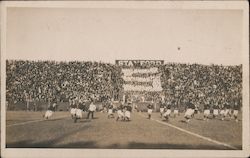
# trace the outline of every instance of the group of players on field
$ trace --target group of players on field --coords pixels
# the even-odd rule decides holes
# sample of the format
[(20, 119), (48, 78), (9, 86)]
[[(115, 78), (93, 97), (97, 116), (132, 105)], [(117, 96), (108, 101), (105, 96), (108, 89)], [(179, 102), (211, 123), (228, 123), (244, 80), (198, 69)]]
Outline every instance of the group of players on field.
[[(203, 113), (204, 121), (207, 121), (212, 118), (219, 117), (223, 120), (227, 117), (234, 118), (238, 123), (238, 114), (240, 107), (240, 101), (235, 99), (232, 106), (226, 102), (223, 106), (216, 105), (212, 105), (211, 102), (206, 102), (203, 108)], [(127, 121), (131, 121), (131, 113), (133, 109), (132, 102), (130, 101), (123, 103), (120, 102), (115, 106), (111, 100), (106, 101), (105, 111), (103, 108), (102, 112), (107, 112), (107, 118), (115, 118), (115, 113), (117, 113), (116, 120)], [(74, 97), (69, 98), (70, 112), (72, 118), (75, 122), (79, 119), (83, 119), (82, 112), (84, 111), (88, 111), (87, 118), (88, 120), (90, 115), (94, 119), (94, 113), (97, 108), (95, 104), (93, 99), (90, 99), (89, 107), (85, 105), (86, 101), (82, 98)], [(177, 105), (174, 101), (170, 102), (161, 101), (160, 106), (160, 117), (167, 121), (168, 121), (172, 112), (174, 118), (179, 115), (179, 109)], [(193, 104), (191, 99), (185, 104), (185, 112), (184, 117), (186, 122), (189, 122), (193, 118), (195, 114), (199, 112), (199, 108)], [(55, 110), (57, 103), (55, 102), (51, 102), (44, 116), (46, 119), (50, 118)], [(147, 109), (148, 115), (148, 119), (151, 119), (151, 116), (154, 110), (154, 101), (148, 104)]]
[[(240, 108), (240, 104), (239, 100), (235, 100), (233, 105), (231, 107), (230, 104), (226, 102), (223, 106), (220, 107), (219, 105), (213, 105), (211, 108), (211, 104), (210, 102), (206, 102), (203, 109), (203, 113), (204, 121), (208, 121), (210, 119), (208, 118), (213, 118), (220, 117), (222, 121), (227, 117), (232, 118), (234, 118), (238, 123), (238, 113)], [(197, 107), (190, 101), (189, 101), (186, 106), (186, 111), (184, 116), (186, 120), (186, 122), (189, 122), (191, 118), (193, 118), (195, 113), (199, 112), (198, 111), (198, 107)]]
[[(233, 118), (238, 122), (238, 114), (240, 106), (240, 102), (237, 100), (233, 103), (235, 104), (231, 107), (228, 103), (226, 103), (221, 107), (218, 106), (220, 105), (215, 105), (211, 107), (211, 103), (210, 102), (206, 102), (205, 106), (204, 104), (203, 113), (204, 121), (208, 121), (210, 118), (221, 117), (221, 120), (224, 120), (226, 117)], [(168, 103), (161, 102), (160, 107), (160, 117), (165, 119), (167, 122), (169, 119), (172, 112), (174, 118), (179, 115), (179, 110), (177, 106), (173, 100), (172, 104), (171, 102), (166, 102)], [(188, 122), (193, 118), (195, 114), (197, 114), (199, 110), (197, 106), (195, 106), (192, 102), (192, 100), (189, 100), (186, 104), (185, 112), (184, 117), (186, 122)], [(153, 104), (150, 104), (147, 106), (148, 110), (148, 117), (150, 120), (153, 110)]]

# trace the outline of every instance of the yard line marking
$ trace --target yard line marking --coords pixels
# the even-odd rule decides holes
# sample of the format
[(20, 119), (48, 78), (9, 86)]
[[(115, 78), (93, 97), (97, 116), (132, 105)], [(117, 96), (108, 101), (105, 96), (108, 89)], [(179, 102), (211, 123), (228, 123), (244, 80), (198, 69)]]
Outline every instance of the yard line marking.
[[(221, 142), (214, 140), (208, 137), (203, 136), (189, 131), (173, 125), (165, 122), (160, 121), (156, 119), (151, 118), (151, 120), (155, 121), (161, 124), (166, 125), (170, 127), (174, 128), (181, 131), (185, 133), (188, 133), (189, 134), (197, 137), (211, 142), (216, 144), (228, 147), (228, 148), (237, 150), (239, 149), (231, 145)], [(146, 117), (142, 115), (144, 114), (138, 114), (144, 117)]]
[[(21, 125), (32, 123), (38, 122), (47, 121), (46, 119), (39, 119), (41, 120), (28, 121), (19, 123), (9, 124), (11, 125), (6, 125), (6, 127), (16, 126)], [(62, 117), (55, 118), (53, 119), (49, 119), (52, 120), (63, 118), (70, 117), (68, 116), (64, 116)]]

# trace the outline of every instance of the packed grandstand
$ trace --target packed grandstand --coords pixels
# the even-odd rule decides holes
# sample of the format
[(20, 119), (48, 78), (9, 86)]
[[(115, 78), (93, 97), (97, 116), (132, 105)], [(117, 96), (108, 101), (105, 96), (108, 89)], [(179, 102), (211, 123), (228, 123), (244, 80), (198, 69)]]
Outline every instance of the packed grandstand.
[(130, 65), (128, 61), (116, 61), (116, 64), (98, 62), (82, 61), (39, 61), (17, 60), (6, 60), (6, 98), (8, 105), (12, 105), (9, 110), (17, 108), (14, 105), (27, 102), (48, 102), (52, 100), (59, 102), (68, 102), (70, 97), (75, 96), (79, 96), (88, 99), (90, 98), (100, 102), (104, 102), (110, 99), (120, 101), (129, 99), (135, 102), (143, 102), (150, 101), (159, 102), (163, 99), (167, 102), (175, 103), (179, 108), (185, 104), (188, 100), (192, 100), (193, 104), (200, 106), (206, 104), (222, 106), (226, 104), (233, 104), (236, 100), (241, 103), (242, 97), (242, 65), (231, 66), (215, 65), (188, 64), (178, 63), (165, 63), (162, 61), (155, 61), (139, 60)]

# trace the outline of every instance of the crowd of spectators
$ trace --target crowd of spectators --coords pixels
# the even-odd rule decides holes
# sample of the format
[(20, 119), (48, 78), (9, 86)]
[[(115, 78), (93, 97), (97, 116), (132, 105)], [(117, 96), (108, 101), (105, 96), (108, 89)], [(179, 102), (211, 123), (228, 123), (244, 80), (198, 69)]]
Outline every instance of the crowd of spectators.
[(185, 102), (190, 101), (194, 104), (198, 106), (208, 103), (212, 106), (217, 105), (221, 108), (226, 104), (233, 106), (236, 101), (242, 103), (242, 65), (234, 66), (211, 65), (191, 64), (180, 64), (172, 63), (162, 66), (159, 71), (162, 73), (161, 79), (163, 91), (166, 96), (165, 98), (171, 102), (173, 101), (182, 106)]
[[(50, 100), (65, 101), (67, 102), (71, 96), (83, 96), (87, 98), (93, 98), (99, 101), (105, 101), (112, 98), (122, 100), (125, 93), (131, 97), (137, 95), (143, 97), (141, 100), (154, 100), (160, 101), (162, 94), (167, 102), (175, 102), (178, 106), (185, 105), (186, 102), (191, 100), (197, 106), (206, 104), (223, 106), (225, 104), (232, 104), (236, 100), (241, 103), (242, 97), (242, 65), (234, 66), (210, 65), (168, 63), (155, 68), (145, 67), (148, 69), (132, 71), (130, 67), (122, 70), (122, 67), (113, 64), (97, 62), (83, 62), (75, 61), (67, 62), (45, 61), (34, 61), (12, 60), (6, 60), (6, 98), (8, 102), (23, 102), (35, 100), (48, 102)], [(160, 87), (160, 91), (156, 92), (148, 90), (144, 87), (152, 87), (150, 82), (141, 85), (140, 80), (133, 80), (128, 77), (136, 78), (140, 77), (141, 72), (146, 79), (151, 76), (145, 74), (152, 73), (157, 73), (154, 77), (159, 76), (159, 83), (153, 80), (152, 86)], [(126, 83), (129, 85), (134, 84), (139, 85), (142, 89), (135, 92), (133, 90), (129, 91), (124, 89), (129, 89), (132, 87), (126, 87)], [(126, 81), (123, 79), (124, 75), (130, 79)], [(137, 76), (132, 76), (134, 72)]]
[(26, 102), (27, 100), (32, 101), (37, 100), (46, 102), (50, 100), (56, 99), (58, 101), (68, 101), (70, 97), (75, 96), (83, 96), (87, 98), (91, 98), (100, 101), (106, 100), (113, 97), (113, 93), (118, 93), (122, 89), (122, 85), (121, 70), (118, 66), (110, 64), (97, 62), (80, 62), (76, 61), (68, 62), (42, 61), (34, 61), (12, 60), (8, 60), (6, 64), (6, 98), (8, 102)]

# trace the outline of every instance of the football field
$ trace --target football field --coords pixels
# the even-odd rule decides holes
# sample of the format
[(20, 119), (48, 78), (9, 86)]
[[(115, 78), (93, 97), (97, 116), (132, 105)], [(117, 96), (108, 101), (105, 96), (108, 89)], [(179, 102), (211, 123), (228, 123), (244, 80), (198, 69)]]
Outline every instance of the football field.
[(153, 113), (151, 120), (147, 119), (147, 113), (139, 112), (131, 113), (131, 121), (126, 122), (122, 121), (117, 121), (113, 118), (108, 119), (107, 113), (96, 112), (94, 118), (95, 119), (86, 119), (87, 113), (83, 112), (83, 118), (79, 120), (75, 124), (69, 112), (55, 112), (53, 116), (48, 120), (42, 118), (43, 112), (9, 111), (8, 111), (6, 121), (6, 148), (34, 148), (38, 147), (51, 148), (92, 148), (115, 149), (215, 149), (238, 150), (242, 149), (242, 121), (240, 116), (238, 123), (237, 121), (228, 119), (222, 121), (217, 118), (207, 121), (203, 121), (203, 114), (196, 114), (194, 118), (188, 123), (184, 122), (183, 112), (175, 118), (171, 117), (168, 122), (162, 120), (159, 113)]

